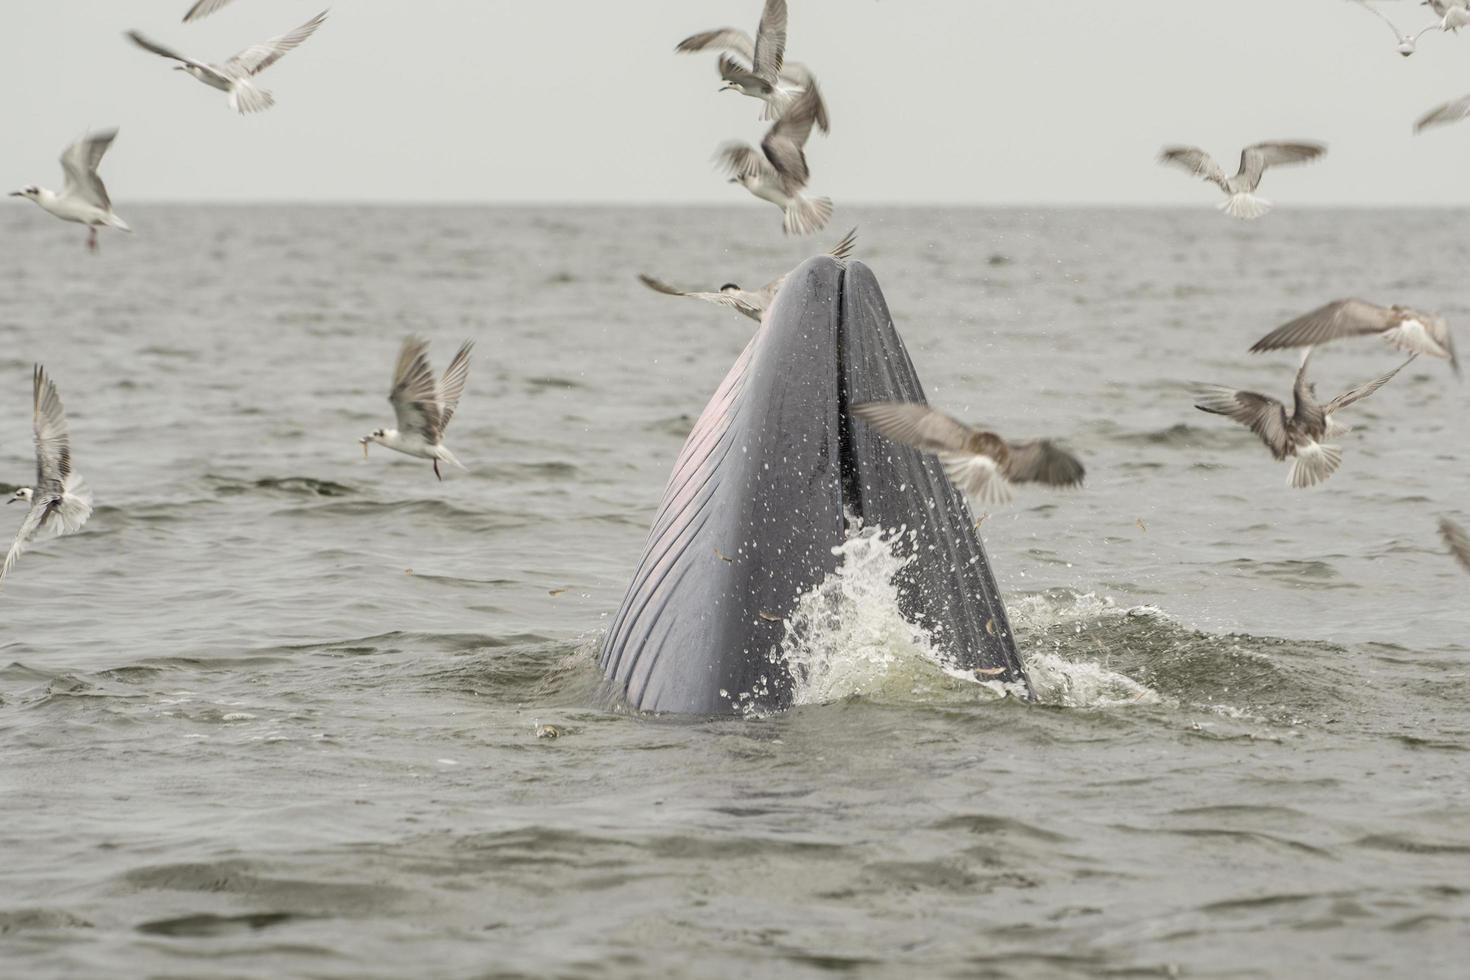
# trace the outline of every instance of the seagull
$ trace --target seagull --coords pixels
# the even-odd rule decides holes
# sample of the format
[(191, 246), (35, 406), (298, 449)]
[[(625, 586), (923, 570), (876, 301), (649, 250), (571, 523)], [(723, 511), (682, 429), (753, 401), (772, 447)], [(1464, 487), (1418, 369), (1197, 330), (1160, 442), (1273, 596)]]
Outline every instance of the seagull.
[(221, 9), (233, 0), (198, 0), (182, 18), (183, 23), (187, 23), (204, 18)]
[(181, 62), (175, 69), (185, 71), (204, 84), (228, 93), (230, 105), (241, 114), (263, 111), (274, 105), (274, 97), (270, 92), (256, 87), (253, 79), (311, 36), (324, 21), (329, 11), (324, 11), (291, 32), (245, 49), (220, 65), (207, 64), (182, 55), (147, 38), (137, 31), (127, 31), (127, 36), (141, 48), (166, 58)]
[(436, 477), (442, 480), (439, 464), (442, 460), (467, 469), (443, 444), (443, 434), (455, 412), (467, 379), (472, 341), (466, 341), (454, 356), (441, 379), (436, 383), (427, 355), (428, 342), (416, 336), (410, 336), (403, 342), (394, 371), (392, 387), (388, 397), (394, 410), (399, 429), (378, 429), (359, 440), (366, 459), (369, 444), (374, 442), (407, 455), (431, 459)]
[(0, 582), (8, 574), (20, 555), (32, 541), (77, 532), (92, 513), (92, 498), (79, 475), (72, 468), (67, 424), (63, 405), (55, 385), (40, 364), (33, 369), (33, 422), (37, 464), (35, 487), (20, 487), (7, 502), (26, 501), (29, 509), (0, 569)]
[(1307, 348), (1295, 379), (1293, 413), (1289, 416), (1283, 403), (1268, 396), (1217, 385), (1198, 385), (1199, 410), (1228, 417), (1249, 428), (1259, 436), (1277, 460), (1297, 457), (1288, 477), (1289, 487), (1300, 488), (1312, 486), (1327, 479), (1339, 468), (1343, 456), (1340, 447), (1323, 443), (1323, 439), (1346, 433), (1348, 428), (1335, 422), (1335, 414), (1378, 390), (1419, 355), (1413, 354), (1402, 364), (1381, 377), (1346, 391), (1324, 405), (1316, 401), (1314, 385), (1306, 379), (1312, 348)]
[(783, 210), (783, 231), (787, 234), (807, 235), (822, 229), (830, 219), (833, 206), (829, 198), (808, 198), (801, 193), (807, 185), (810, 175), (803, 148), (809, 136), (821, 101), (819, 89), (815, 85), (806, 91), (770, 129), (762, 141), (759, 154), (751, 145), (736, 141), (723, 144), (717, 153), (733, 183), (740, 183), (753, 195), (774, 204)]
[(30, 185), (9, 194), (30, 199), (47, 212), (63, 220), (84, 224), (89, 227), (87, 248), (95, 252), (97, 248), (97, 227), (104, 226), (127, 232), (133, 231), (129, 225), (114, 213), (106, 188), (97, 173), (97, 167), (119, 131), (115, 128), (87, 135), (66, 148), (60, 160), (64, 175), (63, 190), (58, 194), (36, 185)]
[(1439, 525), (1440, 533), (1452, 555), (1466, 570), (1470, 572), (1470, 534), (1465, 528), (1448, 518), (1441, 518)]
[[(646, 274), (640, 274), (638, 278), (648, 288), (667, 295), (691, 298), (729, 307), (756, 321), (760, 322), (788, 275), (784, 273), (756, 291), (743, 290), (737, 283), (726, 283), (716, 292), (684, 291)], [(827, 253), (840, 262), (850, 257), (855, 245), (857, 228), (853, 227), (844, 238)]]
[(1394, 23), (1387, 16), (1364, 0), (1349, 0), (1359, 4), (1379, 17), (1393, 32), (1398, 43), (1397, 50), (1402, 56), (1407, 57), (1415, 53), (1417, 42), (1425, 33), (1442, 29), (1440, 24), (1431, 24), (1415, 34), (1411, 35), (1402, 33)]
[(1244, 220), (1255, 220), (1271, 210), (1271, 202), (1254, 194), (1266, 169), (1271, 166), (1312, 161), (1326, 152), (1325, 145), (1309, 142), (1263, 142), (1246, 147), (1242, 152), (1238, 174), (1228, 178), (1217, 162), (1202, 150), (1194, 147), (1176, 146), (1166, 147), (1162, 152), (1159, 162), (1178, 165), (1196, 176), (1216, 184), (1228, 195), (1228, 200), (1220, 205), (1220, 209), (1230, 216)]
[[(722, 54), (718, 62), (719, 72), (725, 83), (719, 91), (733, 90), (765, 102), (762, 120), (777, 120), (798, 97), (815, 84), (815, 77), (805, 65), (784, 60), (787, 23), (787, 0), (766, 0), (755, 41), (743, 30), (727, 27), (695, 34), (679, 42), (675, 52), (692, 53), (712, 49), (733, 52), (750, 64), (750, 68)], [(825, 133), (830, 131), (826, 107), (819, 99), (816, 125)]]
[(1344, 299), (1329, 303), (1278, 328), (1250, 347), (1252, 353), (1295, 347), (1312, 346), (1343, 338), (1377, 335), (1395, 349), (1448, 360), (1458, 376), (1461, 372), (1447, 321), (1441, 316), (1398, 305), (1384, 307), (1354, 299)]
[(962, 491), (989, 505), (1005, 504), (1012, 498), (1011, 484), (1033, 482), (1059, 487), (1080, 487), (1086, 474), (1080, 459), (1045, 439), (1013, 443), (993, 432), (970, 426), (920, 403), (870, 402), (854, 406), (851, 413), (877, 429), (884, 437), (924, 452), (936, 454), (949, 479)]

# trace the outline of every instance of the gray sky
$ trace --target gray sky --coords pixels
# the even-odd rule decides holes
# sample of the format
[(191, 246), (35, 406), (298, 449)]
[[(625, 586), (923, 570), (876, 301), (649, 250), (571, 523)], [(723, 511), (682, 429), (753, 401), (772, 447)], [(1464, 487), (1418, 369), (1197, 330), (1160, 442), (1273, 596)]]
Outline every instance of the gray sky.
[[(0, 37), (0, 184), (58, 186), (60, 148), (87, 127), (122, 127), (102, 172), (116, 200), (594, 201), (748, 203), (746, 192), (723, 183), (709, 162), (717, 144), (731, 137), (759, 142), (758, 102), (720, 92), (713, 56), (674, 55), (674, 43), (697, 30), (727, 25), (754, 29), (762, 0), (340, 0), (318, 34), (261, 77), (279, 104), (261, 116), (237, 118), (222, 96), (124, 41), (130, 27), (210, 62), (294, 27), (325, 6), (326, 0), (241, 0), (198, 25), (178, 22), (190, 0), (9, 0)], [(1290, 204), (1470, 204), (1470, 122), (1414, 138), (1410, 123), (1431, 106), (1470, 91), (1470, 34), (1426, 36), (1417, 55), (1401, 60), (1386, 25), (1346, 0), (791, 0), (789, 55), (815, 69), (831, 109), (834, 133), (809, 145), (813, 191), (847, 202), (1214, 204), (1218, 192), (1153, 162), (1164, 142), (1196, 142), (1233, 170), (1241, 145), (1264, 138), (1311, 138), (1331, 144), (1323, 163), (1268, 175), (1262, 192)], [(1429, 22), (1427, 10), (1408, 0), (1386, 0), (1380, 6), (1407, 28)]]

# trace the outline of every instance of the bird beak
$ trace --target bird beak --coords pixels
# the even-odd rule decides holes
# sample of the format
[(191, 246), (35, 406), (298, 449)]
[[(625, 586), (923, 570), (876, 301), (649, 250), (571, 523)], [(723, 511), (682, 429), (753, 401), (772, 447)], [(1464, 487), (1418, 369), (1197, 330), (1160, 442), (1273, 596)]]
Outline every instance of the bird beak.
[(9, 192), (8, 196), (25, 196), (22, 191), (13, 191)]
[(15, 502), (17, 498), (13, 496), (6, 500), (7, 505)]

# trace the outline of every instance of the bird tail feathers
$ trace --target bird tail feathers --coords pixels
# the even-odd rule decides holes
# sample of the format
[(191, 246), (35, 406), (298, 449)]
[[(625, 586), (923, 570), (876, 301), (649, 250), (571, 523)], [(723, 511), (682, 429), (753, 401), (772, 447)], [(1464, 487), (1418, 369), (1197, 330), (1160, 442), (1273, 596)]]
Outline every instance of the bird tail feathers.
[(1327, 479), (1339, 468), (1342, 460), (1342, 450), (1336, 446), (1312, 442), (1297, 448), (1297, 456), (1289, 476), (1289, 485), (1294, 488), (1310, 487)]
[(783, 229), (786, 234), (804, 236), (812, 234), (826, 226), (833, 214), (833, 204), (830, 198), (808, 198), (797, 194), (784, 211)]
[(1247, 192), (1232, 194), (1219, 208), (1231, 217), (1243, 220), (1254, 220), (1260, 218), (1271, 210), (1272, 204), (1269, 200)]
[(122, 219), (114, 214), (108, 214), (105, 220), (106, 224), (110, 227), (123, 232), (132, 233), (133, 229)]
[(230, 93), (230, 104), (240, 115), (264, 111), (276, 104), (272, 93), (258, 88), (248, 81), (242, 79), (235, 81)]
[(462, 470), (468, 471), (468, 468), (461, 462), (447, 448), (440, 446), (440, 458), (456, 466)]

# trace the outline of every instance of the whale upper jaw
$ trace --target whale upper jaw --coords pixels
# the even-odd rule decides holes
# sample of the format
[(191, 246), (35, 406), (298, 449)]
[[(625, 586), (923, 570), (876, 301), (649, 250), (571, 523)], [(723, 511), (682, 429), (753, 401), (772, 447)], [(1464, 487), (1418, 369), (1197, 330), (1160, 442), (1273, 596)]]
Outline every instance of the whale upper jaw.
[(702, 715), (728, 714), (735, 708), (779, 709), (790, 705), (793, 683), (780, 652), (785, 623), (800, 597), (835, 569), (850, 517), (896, 532), (895, 549), (914, 556), (895, 577), (900, 610), (908, 621), (925, 626), (937, 651), (954, 666), (1030, 690), (998, 589), (966, 504), (932, 457), (892, 443), (848, 416), (847, 405), (876, 400), (924, 401), (923, 391), (875, 278), (865, 265), (822, 256), (808, 260), (788, 276), (761, 326), (714, 394), (678, 456), (637, 570), (604, 640), (601, 663), (612, 693), (637, 710)]

